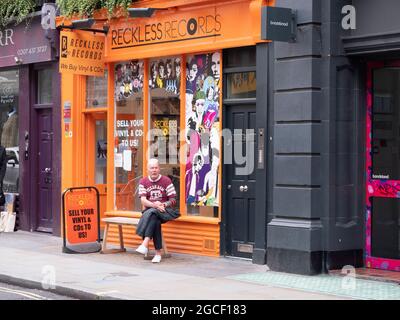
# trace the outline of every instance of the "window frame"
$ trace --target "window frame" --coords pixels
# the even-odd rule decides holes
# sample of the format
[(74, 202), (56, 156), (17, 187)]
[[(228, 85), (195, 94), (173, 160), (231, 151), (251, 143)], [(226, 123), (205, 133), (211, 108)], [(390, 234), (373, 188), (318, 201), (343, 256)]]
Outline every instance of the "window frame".
[[(218, 172), (219, 176), (217, 189), (220, 195), (218, 200), (217, 217), (210, 217), (194, 215), (187, 215), (185, 196), (185, 182), (186, 164), (179, 162), (180, 170), (180, 188), (176, 191), (180, 193), (180, 201), (178, 205), (181, 216), (186, 217), (191, 220), (201, 220), (205, 222), (209, 219), (219, 222), (221, 221), (222, 189), (222, 156), (223, 152), (222, 139), (222, 125), (223, 121), (222, 117), (223, 89), (223, 74), (222, 70), (223, 60), (223, 54), (222, 50), (213, 50), (211, 51), (206, 51), (166, 56), (160, 56), (142, 59), (136, 59), (120, 60), (108, 64), (108, 117), (109, 121), (108, 130), (108, 143), (114, 142), (114, 136), (116, 116), (115, 87), (114, 79), (115, 77), (115, 65), (133, 60), (140, 60), (144, 62), (143, 109), (143, 115), (144, 125), (143, 129), (145, 138), (143, 142), (143, 177), (147, 166), (147, 156), (150, 142), (146, 138), (149, 131), (151, 118), (151, 111), (150, 104), (151, 100), (149, 84), (149, 77), (151, 62), (158, 59), (180, 58), (181, 62), (180, 103), (180, 107), (179, 122), (180, 128), (186, 128), (185, 118), (186, 114), (185, 106), (186, 102), (186, 68), (187, 56), (206, 54), (220, 52), (220, 77), (219, 88), (220, 92), (219, 99), (219, 103), (220, 157), (220, 161)], [(112, 194), (108, 194), (107, 207), (107, 211), (115, 211), (128, 214), (135, 211), (123, 211), (115, 207), (116, 190), (114, 160), (114, 148), (108, 148), (108, 158), (107, 171), (110, 176), (108, 180), (108, 190), (112, 190)], [(180, 154), (185, 149), (186, 141), (179, 139), (180, 147)], [(178, 162), (180, 157), (178, 154)]]

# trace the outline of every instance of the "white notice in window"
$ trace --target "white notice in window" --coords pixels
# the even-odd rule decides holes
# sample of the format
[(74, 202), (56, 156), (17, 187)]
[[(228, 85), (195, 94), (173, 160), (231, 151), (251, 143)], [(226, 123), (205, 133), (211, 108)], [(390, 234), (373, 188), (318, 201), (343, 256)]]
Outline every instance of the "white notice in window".
[(126, 171), (131, 171), (132, 169), (132, 151), (130, 150), (124, 150), (123, 153), (123, 169)]
[(115, 153), (114, 164), (115, 168), (118, 168), (123, 166), (123, 162), (122, 153)]

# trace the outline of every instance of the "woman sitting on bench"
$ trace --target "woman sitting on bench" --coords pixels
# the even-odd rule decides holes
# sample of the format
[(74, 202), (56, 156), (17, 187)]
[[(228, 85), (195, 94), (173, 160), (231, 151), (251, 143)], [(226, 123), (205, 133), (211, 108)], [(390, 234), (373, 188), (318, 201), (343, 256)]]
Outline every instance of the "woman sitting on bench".
[(161, 262), (162, 237), (161, 234), (161, 224), (177, 218), (180, 214), (174, 209), (176, 202), (176, 192), (170, 178), (160, 174), (160, 167), (157, 159), (151, 158), (148, 163), (148, 176), (141, 179), (139, 183), (139, 196), (144, 209), (140, 220), (136, 229), (136, 233), (143, 238), (143, 243), (135, 250), (138, 252), (145, 255), (148, 253), (148, 248), (150, 240), (153, 239), (153, 241), (156, 253), (152, 261), (153, 263), (157, 263)]

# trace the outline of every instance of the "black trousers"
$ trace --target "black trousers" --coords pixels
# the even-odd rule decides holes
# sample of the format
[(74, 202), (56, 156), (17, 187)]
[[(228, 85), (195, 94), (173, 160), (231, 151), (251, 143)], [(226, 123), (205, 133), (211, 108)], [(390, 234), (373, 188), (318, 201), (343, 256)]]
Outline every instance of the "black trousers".
[(154, 246), (156, 250), (161, 250), (162, 248), (161, 224), (161, 222), (158, 217), (154, 214), (152, 214), (149, 219), (149, 221), (145, 230), (144, 237), (148, 237), (153, 239)]

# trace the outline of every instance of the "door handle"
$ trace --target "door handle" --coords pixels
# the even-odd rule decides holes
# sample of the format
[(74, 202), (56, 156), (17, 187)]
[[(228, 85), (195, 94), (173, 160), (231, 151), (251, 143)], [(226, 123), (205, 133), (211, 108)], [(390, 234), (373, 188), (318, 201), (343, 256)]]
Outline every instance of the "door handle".
[(51, 168), (45, 168), (45, 170), (44, 170), (46, 173), (50, 173), (51, 172)]
[(244, 186), (240, 186), (239, 189), (240, 192), (244, 192)]
[(246, 192), (248, 191), (248, 186), (246, 185), (243, 187), (243, 191)]

